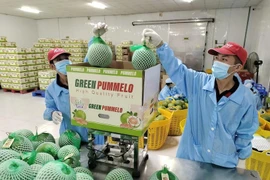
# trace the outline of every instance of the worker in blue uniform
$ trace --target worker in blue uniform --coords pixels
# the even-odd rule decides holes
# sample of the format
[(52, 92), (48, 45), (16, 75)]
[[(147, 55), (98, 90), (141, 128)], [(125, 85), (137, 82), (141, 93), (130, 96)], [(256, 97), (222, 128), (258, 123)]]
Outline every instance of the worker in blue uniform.
[(159, 95), (158, 100), (160, 101), (164, 100), (169, 97), (175, 98), (177, 99), (182, 96), (182, 95), (178, 89), (176, 87), (170, 78), (167, 78), (165, 82), (166, 84), (160, 92)]
[(69, 92), (68, 87), (67, 75), (66, 66), (70, 64), (69, 56), (72, 55), (63, 49), (56, 48), (49, 51), (48, 55), (48, 59), (50, 66), (52, 70), (56, 70), (57, 74), (56, 79), (50, 84), (46, 90), (45, 99), (46, 109), (44, 113), (44, 119), (52, 121), (56, 124), (61, 123), (59, 131), (60, 135), (67, 130), (72, 130), (77, 132), (81, 137), (83, 142), (88, 142), (88, 130), (85, 128), (71, 125), (70, 102)]
[(188, 115), (183, 135), (177, 151), (176, 157), (197, 161), (216, 164), (224, 167), (233, 168), (237, 166), (239, 159), (246, 159), (251, 155), (252, 149), (251, 141), (255, 132), (258, 127), (258, 114), (256, 108), (256, 103), (250, 90), (245, 87), (236, 73), (241, 70), (246, 62), (247, 56), (246, 50), (236, 43), (228, 43), (221, 48), (210, 49), (207, 53), (214, 55), (215, 59), (212, 67), (213, 75), (209, 75), (205, 73), (195, 71), (186, 67), (181, 60), (177, 59), (168, 44), (163, 42), (161, 38), (156, 32), (151, 29), (145, 29), (142, 34), (143, 38), (142, 41), (153, 46), (157, 47), (157, 52), (160, 60), (168, 75), (176, 85), (182, 91), (189, 101)]

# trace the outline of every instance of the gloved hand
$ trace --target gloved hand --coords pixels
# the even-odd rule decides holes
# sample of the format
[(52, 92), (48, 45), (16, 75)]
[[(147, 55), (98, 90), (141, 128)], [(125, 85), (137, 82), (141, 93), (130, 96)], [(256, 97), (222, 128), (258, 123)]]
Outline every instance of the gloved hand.
[(59, 111), (54, 111), (52, 114), (52, 118), (53, 122), (57, 125), (62, 122), (63, 118), (62, 113)]
[(99, 22), (99, 23), (96, 24), (93, 29), (93, 32), (96, 37), (99, 37), (106, 33), (108, 30), (108, 26), (104, 23)]
[(180, 94), (176, 94), (176, 96), (175, 94), (173, 98), (176, 99), (180, 98)]
[(161, 37), (153, 30), (151, 29), (144, 29), (142, 34), (143, 38), (142, 37), (142, 42), (147, 44), (151, 44), (155, 47), (157, 47), (163, 44)]

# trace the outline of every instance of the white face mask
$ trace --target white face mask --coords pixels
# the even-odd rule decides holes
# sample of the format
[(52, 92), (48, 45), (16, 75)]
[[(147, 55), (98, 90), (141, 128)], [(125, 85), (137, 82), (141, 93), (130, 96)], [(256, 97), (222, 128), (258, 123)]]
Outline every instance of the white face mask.
[(225, 63), (220, 62), (218, 61), (214, 61), (214, 63), (212, 67), (213, 74), (216, 78), (221, 80), (226, 78), (232, 74), (236, 73), (234, 72), (233, 72), (229, 74), (228, 75), (228, 71), (230, 67), (234, 67), (236, 65), (231, 66)]

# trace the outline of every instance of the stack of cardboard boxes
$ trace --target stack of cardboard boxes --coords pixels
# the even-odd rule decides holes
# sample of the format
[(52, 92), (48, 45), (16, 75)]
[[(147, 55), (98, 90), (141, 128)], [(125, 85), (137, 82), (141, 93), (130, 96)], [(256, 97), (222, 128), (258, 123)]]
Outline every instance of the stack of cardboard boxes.
[(132, 57), (132, 52), (130, 52), (130, 46), (134, 43), (131, 41), (123, 41), (121, 44), (116, 46), (116, 60), (119, 61), (131, 61)]
[(34, 44), (34, 47), (37, 48), (41, 48), (43, 51), (44, 56), (43, 60), (44, 66), (45, 68), (43, 70), (51, 68), (49, 67), (49, 63), (47, 57), (49, 50), (53, 49), (54, 48), (61, 48), (61, 41), (57, 39), (45, 38), (39, 38), (38, 41), (38, 43)]
[[(38, 63), (42, 62), (36, 58), (36, 52), (34, 48), (16, 48), (16, 43), (10, 42), (1, 42), (0, 53), (1, 65), (0, 67), (1, 85), (3, 89), (10, 90), (15, 90), (19, 91), (24, 90), (34, 89), (38, 87), (38, 83), (37, 74), (38, 69), (43, 69), (43, 65)], [(40, 50), (37, 50), (38, 54), (40, 54)], [(41, 57), (38, 55), (39, 58), (43, 58)]]
[(113, 56), (113, 60), (117, 59), (116, 58), (115, 47), (115, 45), (113, 45), (111, 41), (106, 41), (106, 44), (111, 48)]
[(71, 54), (70, 58), (69, 58), (73, 64), (81, 63), (83, 62), (85, 57), (87, 53), (88, 47), (87, 41), (81, 40), (71, 39), (67, 39), (65, 40), (61, 40), (61, 47)]
[(52, 70), (42, 70), (44, 71), (39, 71), (38, 74), (39, 86), (40, 90), (46, 90), (46, 89), (50, 84), (53, 80), (55, 80), (56, 75), (56, 71)]
[(45, 38), (40, 38), (36, 44), (35, 43), (34, 47), (43, 49), (43, 61), (45, 65), (45, 68), (38, 72), (38, 78), (39, 86), (40, 90), (45, 90), (51, 82), (55, 79), (56, 73), (55, 71), (51, 70), (49, 70), (49, 62), (47, 58), (48, 53), (51, 49), (56, 48), (62, 48), (66, 50), (67, 52), (71, 53), (70, 59), (73, 64), (79, 63), (83, 62), (88, 49), (87, 42), (87, 41), (71, 39), (62, 39), (64, 40)]

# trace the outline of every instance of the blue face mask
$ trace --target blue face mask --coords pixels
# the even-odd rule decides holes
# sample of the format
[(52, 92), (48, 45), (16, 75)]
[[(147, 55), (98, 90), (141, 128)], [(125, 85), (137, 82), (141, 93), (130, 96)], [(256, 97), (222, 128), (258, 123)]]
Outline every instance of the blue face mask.
[(227, 64), (217, 61), (214, 61), (214, 63), (212, 67), (213, 74), (216, 78), (221, 80), (226, 78), (233, 73), (235, 72), (233, 72), (229, 74), (228, 75), (228, 71), (231, 66)]
[(62, 60), (56, 63), (55, 64), (56, 70), (62, 74), (65, 75), (67, 75), (66, 66), (70, 64), (71, 64), (70, 60), (64, 59), (66, 60)]

